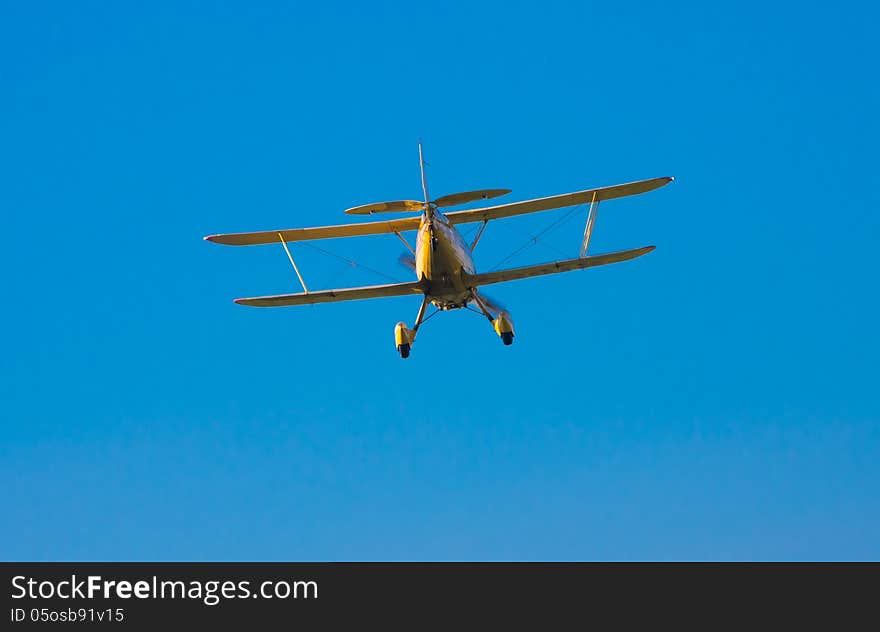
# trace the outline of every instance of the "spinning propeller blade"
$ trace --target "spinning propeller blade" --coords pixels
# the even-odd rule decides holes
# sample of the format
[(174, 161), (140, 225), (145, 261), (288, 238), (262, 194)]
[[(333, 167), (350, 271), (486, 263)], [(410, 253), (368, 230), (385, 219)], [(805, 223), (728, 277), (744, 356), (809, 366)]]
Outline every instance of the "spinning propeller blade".
[(479, 295), (484, 304), (488, 307), (490, 312), (492, 312), (496, 315), (502, 312), (507, 312), (506, 308), (501, 304), (495, 300), (488, 296), (484, 292), (480, 292)]
[(411, 254), (405, 252), (401, 254), (398, 260), (400, 264), (414, 272), (415, 272), (416, 268), (415, 259)]

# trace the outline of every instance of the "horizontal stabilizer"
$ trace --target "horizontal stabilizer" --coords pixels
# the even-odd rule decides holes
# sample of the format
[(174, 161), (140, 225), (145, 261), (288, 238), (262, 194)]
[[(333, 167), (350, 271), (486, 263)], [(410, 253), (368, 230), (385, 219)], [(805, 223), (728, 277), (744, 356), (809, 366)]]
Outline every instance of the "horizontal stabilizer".
[(488, 189), (451, 194), (443, 196), (433, 201), (434, 206), (442, 208), (464, 204), (475, 201), (495, 198), (510, 193), (511, 189)]
[(363, 205), (344, 210), (345, 214), (354, 215), (367, 215), (376, 213), (393, 212), (422, 212), (425, 203), (413, 200), (399, 200), (401, 201), (382, 202)]
[(273, 307), (302, 305), (375, 298), (413, 295), (424, 293), (424, 284), (419, 281), (401, 283), (329, 290), (291, 294), (235, 299), (234, 303), (258, 307)]
[(476, 287), (496, 283), (570, 271), (615, 263), (637, 258), (654, 250), (656, 246), (648, 246), (639, 248), (611, 253), (529, 266), (472, 275), (468, 275), (464, 281), (470, 287)]

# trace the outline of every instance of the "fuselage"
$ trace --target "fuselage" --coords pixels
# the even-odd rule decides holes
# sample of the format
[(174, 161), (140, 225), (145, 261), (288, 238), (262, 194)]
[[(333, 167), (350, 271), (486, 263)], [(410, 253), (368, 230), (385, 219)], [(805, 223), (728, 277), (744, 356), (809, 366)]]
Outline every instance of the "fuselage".
[(470, 296), (470, 292), (462, 277), (462, 272), (473, 275), (475, 271), (470, 248), (456, 229), (440, 211), (432, 208), (432, 212), (423, 214), (416, 241), (415, 255), (416, 273), (419, 279), (425, 279), (429, 284), (429, 298), (439, 309), (452, 309), (466, 306)]

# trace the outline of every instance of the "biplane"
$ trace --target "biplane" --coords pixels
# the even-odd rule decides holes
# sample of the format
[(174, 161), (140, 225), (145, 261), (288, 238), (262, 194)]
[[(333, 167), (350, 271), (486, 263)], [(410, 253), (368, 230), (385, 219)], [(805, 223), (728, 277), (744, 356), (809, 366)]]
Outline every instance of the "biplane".
[[(348, 215), (370, 215), (386, 213), (416, 213), (403, 218), (329, 226), (210, 235), (203, 238), (214, 243), (238, 246), (277, 243), (282, 245), (304, 291), (298, 293), (233, 299), (238, 304), (259, 307), (279, 307), (409, 295), (421, 297), (421, 303), (412, 328), (399, 321), (394, 328), (395, 343), (400, 357), (408, 358), (430, 302), (439, 311), (473, 307), (488, 320), (505, 346), (513, 343), (514, 327), (510, 313), (479, 290), (486, 285), (610, 264), (634, 259), (654, 250), (654, 245), (588, 257), (587, 252), (600, 202), (652, 191), (673, 181), (674, 177), (662, 177), (541, 198), (473, 209), (444, 212), (441, 209), (494, 198), (510, 193), (510, 189), (489, 189), (451, 194), (431, 200), (428, 191), (421, 142), (418, 143), (423, 200), (402, 200), (362, 205), (346, 210)], [(309, 291), (289, 248), (290, 242), (371, 235), (395, 233), (411, 254), (400, 259), (415, 272), (416, 281), (337, 289)], [(478, 273), (473, 263), (473, 253), (489, 221), (542, 211), (588, 204), (589, 206), (578, 258), (521, 267)], [(456, 227), (470, 223), (481, 223), (474, 237), (468, 244)], [(413, 247), (404, 235), (409, 231), (417, 231)]]

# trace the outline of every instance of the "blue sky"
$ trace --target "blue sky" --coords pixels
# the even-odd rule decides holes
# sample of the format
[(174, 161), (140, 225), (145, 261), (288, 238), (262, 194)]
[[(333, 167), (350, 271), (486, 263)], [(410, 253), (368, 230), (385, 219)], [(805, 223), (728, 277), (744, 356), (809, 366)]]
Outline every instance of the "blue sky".
[[(876, 6), (863, 4), (707, 3), (148, 3), (81, 3), (6, 3), (0, 21), (0, 204), (4, 219), (0, 468), (0, 558), (19, 560), (397, 560), (880, 559), (880, 393), (878, 389), (878, 113)], [(419, 302), (411, 297), (268, 311), (236, 306), (232, 297), (296, 291), (297, 282), (280, 247), (226, 248), (201, 241), (209, 233), (340, 223), (343, 209), (361, 203), (419, 196), (416, 138), (424, 139), (431, 193), (508, 186), (511, 201), (669, 174), (678, 180), (662, 190), (601, 206), (591, 252), (655, 244), (658, 250), (632, 263), (496, 286), (490, 293), (510, 309), (518, 329), (515, 345), (505, 348), (485, 322), (468, 312), (443, 313), (426, 324), (409, 360), (401, 361), (393, 348), (393, 323), (414, 318)], [(395, 262), (402, 249), (393, 235), (313, 244), (380, 271), (380, 276), (301, 245), (294, 248), (309, 287), (339, 287), (410, 278)], [(488, 269), (561, 215), (557, 212), (490, 224), (476, 254), (477, 267)], [(508, 264), (520, 265), (576, 255), (585, 208)]]

